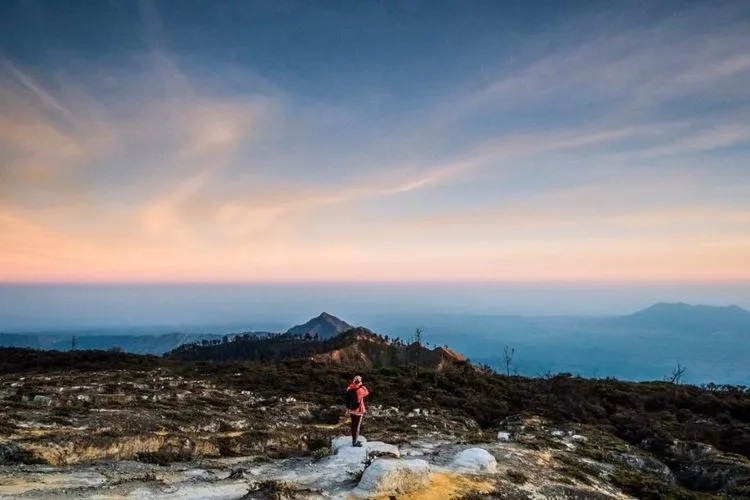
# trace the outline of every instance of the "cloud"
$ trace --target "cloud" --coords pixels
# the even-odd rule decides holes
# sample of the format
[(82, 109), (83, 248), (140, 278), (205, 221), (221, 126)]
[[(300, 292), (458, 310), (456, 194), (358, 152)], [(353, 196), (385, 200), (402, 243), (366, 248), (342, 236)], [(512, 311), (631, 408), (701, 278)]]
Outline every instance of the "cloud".
[(21, 85), (36, 95), (43, 104), (58, 112), (66, 118), (72, 118), (73, 114), (56, 99), (42, 88), (39, 84), (7, 60), (2, 61), (3, 68), (7, 70)]
[[(525, 40), (506, 60), (488, 59), (481, 74), (466, 74), (465, 83), (443, 92), (424, 87), (426, 109), (390, 98), (380, 98), (377, 109), (357, 101), (363, 91), (341, 85), (343, 95), (331, 103), (311, 90), (277, 86), (262, 77), (259, 69), (167, 51), (170, 33), (151, 2), (139, 4), (148, 52), (106, 63), (59, 60), (46, 71), (5, 60), (0, 65), (0, 218), (3, 226), (0, 279), (194, 279), (198, 280), (389, 279), (584, 279), (628, 277), (670, 279), (750, 276), (750, 269), (738, 250), (747, 248), (748, 202), (742, 194), (750, 186), (747, 165), (750, 61), (746, 54), (750, 36), (727, 17), (700, 8), (642, 25), (626, 18), (608, 30), (585, 30), (598, 16), (576, 21), (549, 38)], [(389, 95), (389, 81), (373, 81), (374, 94)], [(722, 22), (693, 33), (705, 17)]]

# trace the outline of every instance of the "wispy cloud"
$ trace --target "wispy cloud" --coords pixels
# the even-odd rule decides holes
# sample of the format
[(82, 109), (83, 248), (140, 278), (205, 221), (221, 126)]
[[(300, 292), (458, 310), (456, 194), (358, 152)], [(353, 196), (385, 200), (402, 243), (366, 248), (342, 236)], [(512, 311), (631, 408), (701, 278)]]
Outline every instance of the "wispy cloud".
[[(0, 221), (3, 227), (0, 280), (49, 279), (242, 279), (499, 279), (651, 276), (666, 279), (682, 276), (695, 265), (695, 278), (750, 277), (750, 265), (738, 250), (748, 248), (750, 175), (746, 170), (750, 143), (750, 35), (728, 13), (697, 7), (643, 25), (625, 18), (608, 30), (588, 29), (602, 13), (572, 23), (547, 38), (520, 38), (515, 56), (485, 61), (481, 74), (465, 74), (464, 83), (443, 92), (424, 87), (426, 106), (411, 109), (410, 102), (381, 97), (377, 107), (357, 101), (363, 90), (341, 85), (343, 96), (334, 101), (262, 77), (262, 69), (169, 50), (170, 32), (154, 3), (139, 3), (140, 25), (147, 51), (105, 63), (70, 58), (46, 70), (4, 58), (0, 64)], [(388, 97), (390, 81), (374, 79), (372, 88)]]

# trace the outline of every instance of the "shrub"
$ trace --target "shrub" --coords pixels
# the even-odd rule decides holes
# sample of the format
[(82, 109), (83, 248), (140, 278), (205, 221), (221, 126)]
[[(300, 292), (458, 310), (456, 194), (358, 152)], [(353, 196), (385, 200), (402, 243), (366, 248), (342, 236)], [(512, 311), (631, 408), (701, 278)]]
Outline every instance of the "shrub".
[(527, 482), (528, 478), (523, 472), (514, 470), (508, 470), (506, 474), (508, 478), (512, 483), (516, 484), (521, 485)]
[(242, 500), (260, 499), (269, 500), (285, 500), (294, 496), (298, 491), (296, 488), (284, 482), (275, 480), (267, 480), (251, 484), (247, 493)]

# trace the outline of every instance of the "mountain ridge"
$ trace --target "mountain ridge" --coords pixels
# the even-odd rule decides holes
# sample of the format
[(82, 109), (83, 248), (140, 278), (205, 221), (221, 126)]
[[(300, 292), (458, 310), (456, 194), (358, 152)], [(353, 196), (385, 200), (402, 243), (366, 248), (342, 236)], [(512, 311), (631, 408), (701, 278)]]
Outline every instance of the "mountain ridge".
[(629, 315), (616, 317), (615, 322), (622, 326), (641, 328), (652, 328), (656, 329), (700, 331), (708, 333), (722, 331), (750, 331), (750, 312), (737, 305), (721, 306), (702, 305), (702, 304), (693, 305), (683, 302), (659, 302)]
[(463, 355), (445, 346), (432, 348), (417, 342), (407, 343), (401, 339), (380, 335), (364, 327), (352, 327), (331, 337), (319, 336), (320, 330), (309, 330), (310, 325), (317, 326), (322, 322), (330, 327), (334, 325), (343, 328), (347, 323), (326, 312), (304, 324), (292, 328), (286, 333), (271, 336), (235, 337), (226, 342), (208, 344), (196, 343), (179, 346), (164, 356), (176, 359), (198, 361), (263, 361), (308, 360), (318, 364), (328, 364), (366, 370), (378, 368), (413, 366), (426, 371), (443, 371), (460, 366), (473, 366)]

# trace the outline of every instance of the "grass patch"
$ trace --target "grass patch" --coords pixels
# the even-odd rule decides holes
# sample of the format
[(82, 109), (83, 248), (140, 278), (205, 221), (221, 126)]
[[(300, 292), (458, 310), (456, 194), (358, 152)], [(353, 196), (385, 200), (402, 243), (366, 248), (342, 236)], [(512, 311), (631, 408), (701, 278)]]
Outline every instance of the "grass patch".
[(523, 472), (514, 470), (508, 470), (506, 474), (508, 480), (515, 484), (520, 485), (524, 484), (528, 481), (528, 477)]
[(567, 465), (562, 466), (557, 468), (557, 471), (562, 474), (567, 478), (578, 482), (584, 484), (588, 485), (592, 484), (592, 480), (589, 476), (579, 469), (575, 467)]
[(138, 482), (164, 482), (155, 475), (156, 474), (151, 473), (147, 473), (142, 475), (128, 478), (119, 478), (108, 483), (108, 486), (116, 486), (129, 483)]
[(313, 460), (318, 461), (324, 458), (332, 455), (332, 451), (331, 448), (325, 447), (327, 448), (320, 448), (316, 450), (311, 453)]
[(529, 449), (538, 451), (543, 450), (561, 450), (565, 448), (564, 444), (542, 434), (543, 435), (523, 435), (516, 441), (520, 444)]
[(579, 482), (588, 485), (592, 483), (592, 477), (599, 477), (601, 472), (599, 468), (591, 464), (585, 462), (575, 457), (566, 454), (556, 455), (556, 458), (562, 465), (556, 469), (567, 477), (574, 479)]
[(159, 450), (155, 452), (142, 452), (137, 454), (136, 460), (145, 463), (153, 464), (161, 466), (166, 466), (176, 462), (185, 462), (190, 461), (194, 458), (190, 453), (185, 451), (171, 452)]
[(46, 465), (47, 462), (33, 454), (33, 453), (14, 444), (9, 444), (7, 445), (0, 445), (0, 464), (7, 465), (25, 464), (26, 465)]
[(495, 437), (489, 432), (484, 433), (480, 431), (474, 431), (469, 433), (460, 440), (460, 444), (484, 444), (491, 443), (495, 441)]
[(17, 430), (17, 426), (11, 422), (7, 420), (3, 419), (4, 420), (0, 420), (0, 435), (8, 435), (13, 433)]
[(633, 496), (641, 500), (718, 500), (726, 497), (690, 491), (677, 486), (671, 486), (654, 478), (649, 475), (629, 470), (618, 469), (611, 477), (611, 483), (619, 488), (624, 492)]
[(283, 500), (294, 497), (293, 496), (300, 491), (290, 484), (276, 480), (265, 480), (251, 485), (247, 493), (243, 498), (243, 500), (259, 499), (278, 500)]

